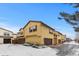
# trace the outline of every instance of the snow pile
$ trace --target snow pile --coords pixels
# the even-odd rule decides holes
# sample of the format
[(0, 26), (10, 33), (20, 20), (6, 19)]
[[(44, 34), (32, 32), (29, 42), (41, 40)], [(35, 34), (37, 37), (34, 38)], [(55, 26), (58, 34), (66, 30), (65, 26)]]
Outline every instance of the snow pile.
[(55, 56), (57, 52), (58, 51), (54, 48), (47, 47), (45, 48), (37, 49), (30, 46), (17, 45), (9, 44), (1, 44), (0, 47), (0, 55), (3, 56)]
[(72, 41), (70, 42), (66, 42), (63, 44), (70, 44), (79, 45), (79, 43), (74, 42), (76, 41)]

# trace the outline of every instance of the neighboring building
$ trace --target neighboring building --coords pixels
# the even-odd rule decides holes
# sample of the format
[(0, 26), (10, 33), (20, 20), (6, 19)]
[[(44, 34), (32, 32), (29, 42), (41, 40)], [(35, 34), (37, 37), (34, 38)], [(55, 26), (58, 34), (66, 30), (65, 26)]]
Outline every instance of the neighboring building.
[(5, 43), (11, 43), (11, 39), (13, 35), (13, 32), (5, 29), (4, 28), (0, 28), (0, 44)]
[(70, 38), (66, 38), (66, 42), (71, 42), (73, 40)]
[(18, 33), (13, 35), (12, 42), (14, 44), (21, 44), (25, 43), (25, 39), (21, 28), (19, 33), (18, 31)]
[(52, 28), (44, 23), (40, 21), (30, 21), (23, 27), (25, 28), (20, 29), (20, 32), (19, 32), (22, 37), (24, 37), (25, 41), (25, 43), (37, 44), (42, 45), (56, 45), (62, 43), (64, 41), (65, 37), (64, 35), (57, 31), (54, 31), (56, 30)]

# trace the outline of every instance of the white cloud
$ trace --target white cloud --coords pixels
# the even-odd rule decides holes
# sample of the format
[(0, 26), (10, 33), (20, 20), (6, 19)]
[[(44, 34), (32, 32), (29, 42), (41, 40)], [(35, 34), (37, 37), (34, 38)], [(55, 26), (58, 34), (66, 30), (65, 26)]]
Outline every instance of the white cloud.
[(2, 17), (0, 17), (0, 27), (14, 32), (14, 33), (18, 32), (19, 28), (19, 27), (9, 23), (8, 18)]
[(13, 31), (14, 33), (18, 32), (18, 30), (19, 28), (15, 26), (10, 26), (12, 25), (5, 23), (7, 22), (1, 22), (0, 25), (1, 28), (5, 28), (5, 29)]

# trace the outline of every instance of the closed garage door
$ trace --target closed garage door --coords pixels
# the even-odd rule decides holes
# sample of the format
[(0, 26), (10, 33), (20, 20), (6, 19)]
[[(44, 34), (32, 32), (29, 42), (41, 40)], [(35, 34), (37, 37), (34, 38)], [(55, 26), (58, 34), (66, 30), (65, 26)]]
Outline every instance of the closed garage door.
[(63, 42), (60, 40), (58, 40), (59, 45), (61, 43)]
[(11, 43), (11, 39), (4, 39), (4, 43), (6, 44)]
[(20, 44), (24, 44), (25, 42), (25, 38), (21, 38), (17, 40), (17, 43)]
[(52, 45), (52, 39), (46, 38), (44, 38), (44, 44), (47, 45)]

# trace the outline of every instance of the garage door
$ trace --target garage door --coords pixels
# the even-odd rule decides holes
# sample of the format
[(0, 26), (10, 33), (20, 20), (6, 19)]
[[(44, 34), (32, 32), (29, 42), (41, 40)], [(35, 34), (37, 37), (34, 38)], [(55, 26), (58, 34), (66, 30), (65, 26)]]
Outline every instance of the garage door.
[(58, 43), (62, 43), (62, 41), (60, 40), (58, 40)]
[(44, 44), (47, 45), (52, 45), (52, 39), (46, 38), (44, 38)]
[(21, 38), (17, 40), (17, 43), (20, 44), (24, 44), (25, 43), (25, 39), (23, 38)]
[(6, 44), (11, 43), (11, 39), (4, 39), (4, 43)]

